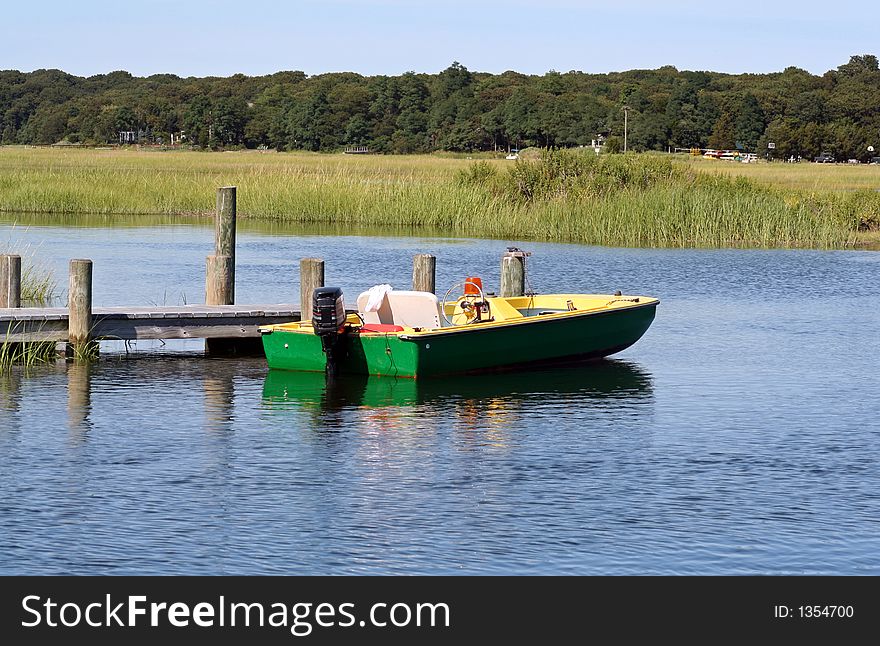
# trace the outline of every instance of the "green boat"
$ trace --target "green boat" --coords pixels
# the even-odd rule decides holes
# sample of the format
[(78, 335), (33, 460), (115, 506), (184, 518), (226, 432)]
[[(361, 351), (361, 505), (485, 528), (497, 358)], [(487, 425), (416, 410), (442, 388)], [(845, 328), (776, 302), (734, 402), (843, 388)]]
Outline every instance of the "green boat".
[(558, 294), (503, 297), (485, 296), (478, 281), (468, 279), (459, 298), (438, 300), (434, 293), (410, 291), (365, 292), (359, 296), (357, 314), (346, 314), (339, 288), (316, 289), (312, 320), (267, 326), (260, 329), (267, 362), (272, 369), (417, 378), (444, 375), (518, 369), (545, 364), (565, 363), (601, 358), (622, 351), (640, 339), (652, 323), (659, 299), (642, 296), (579, 294)]

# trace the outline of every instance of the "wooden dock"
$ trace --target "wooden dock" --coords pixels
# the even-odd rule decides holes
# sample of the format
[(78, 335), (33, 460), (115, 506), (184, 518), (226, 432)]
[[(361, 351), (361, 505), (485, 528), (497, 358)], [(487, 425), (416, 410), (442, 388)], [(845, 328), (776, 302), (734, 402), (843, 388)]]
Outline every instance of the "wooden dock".
[[(225, 354), (259, 349), (259, 326), (301, 320), (301, 307), (293, 304), (234, 304), (235, 287), (236, 187), (222, 187), (217, 190), (214, 253), (206, 258), (205, 304), (174, 306), (140, 306), (92, 307), (92, 261), (88, 259), (71, 259), (66, 307), (21, 307), (21, 258), (16, 255), (0, 255), (0, 350), (14, 345), (47, 342), (63, 342), (66, 356), (96, 356), (101, 340), (152, 340), (205, 339), (208, 354)], [(310, 298), (315, 288), (323, 286), (323, 260), (308, 259), (320, 267), (320, 272), (309, 272), (301, 277), (301, 292)], [(291, 270), (291, 301), (295, 287)]]
[[(172, 307), (92, 307), (92, 314), (90, 338), (94, 340), (199, 339), (242, 339), (259, 337), (258, 326), (300, 320), (300, 307), (287, 304), (265, 305), (236, 305), (214, 306), (198, 304)], [(69, 340), (69, 308), (1, 308), (0, 313), (0, 341), (7, 343), (38, 342), (46, 341), (61, 342)]]
[[(217, 188), (214, 253), (206, 257), (205, 304), (174, 306), (140, 306), (92, 307), (92, 260), (83, 258), (70, 260), (66, 307), (21, 307), (21, 257), (13, 254), (0, 254), (0, 353), (37, 343), (64, 343), (63, 354), (76, 360), (98, 356), (100, 340), (160, 340), (205, 339), (207, 354), (225, 354), (261, 350), (259, 327), (310, 318), (314, 289), (324, 286), (324, 260), (319, 258), (304, 258), (299, 264), (299, 293), (302, 306), (290, 304), (235, 304), (236, 187)], [(413, 264), (413, 290), (435, 292), (436, 257), (429, 254), (417, 254)], [(524, 271), (502, 273), (502, 290), (506, 293), (504, 283), (510, 276), (519, 277), (519, 283), (510, 293), (523, 294), (522, 278)], [(291, 297), (295, 292), (294, 263), (291, 263)], [(367, 153), (366, 147), (346, 152)]]

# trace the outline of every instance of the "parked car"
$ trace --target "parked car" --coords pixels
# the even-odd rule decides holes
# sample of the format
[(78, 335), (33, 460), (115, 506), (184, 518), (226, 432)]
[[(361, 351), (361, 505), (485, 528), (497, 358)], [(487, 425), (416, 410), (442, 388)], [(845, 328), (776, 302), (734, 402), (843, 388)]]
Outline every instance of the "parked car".
[(880, 165), (880, 156), (876, 156), (872, 158), (869, 163), (872, 164), (876, 165)]
[(815, 163), (835, 163), (836, 161), (833, 155), (829, 152), (823, 152), (813, 159)]

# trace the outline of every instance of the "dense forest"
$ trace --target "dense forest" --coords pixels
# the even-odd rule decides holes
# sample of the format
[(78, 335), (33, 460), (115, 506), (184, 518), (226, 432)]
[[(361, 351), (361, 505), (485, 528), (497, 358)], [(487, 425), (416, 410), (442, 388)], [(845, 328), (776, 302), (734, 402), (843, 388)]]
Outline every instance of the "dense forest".
[(183, 78), (168, 74), (140, 78), (123, 71), (82, 78), (58, 70), (0, 71), (0, 144), (115, 143), (126, 141), (154, 144), (182, 143), (203, 148), (261, 147), (288, 150), (330, 151), (361, 145), (375, 152), (400, 153), (494, 150), (528, 147), (568, 147), (587, 145), (601, 133), (612, 147), (619, 147), (624, 131), (624, 105), (628, 108), (627, 142), (631, 150), (706, 147), (767, 152), (769, 142), (775, 143), (775, 157), (812, 156), (828, 150), (839, 159), (871, 157), (867, 146), (880, 147), (880, 72), (876, 55), (861, 55), (819, 77), (793, 66), (779, 73), (734, 75), (701, 71), (680, 71), (673, 67), (602, 74), (551, 71), (540, 76), (509, 71), (497, 75), (471, 71), (457, 62), (438, 74), (405, 73), (399, 76), (364, 76), (353, 73), (329, 73), (309, 77), (301, 72), (284, 71), (267, 76)]

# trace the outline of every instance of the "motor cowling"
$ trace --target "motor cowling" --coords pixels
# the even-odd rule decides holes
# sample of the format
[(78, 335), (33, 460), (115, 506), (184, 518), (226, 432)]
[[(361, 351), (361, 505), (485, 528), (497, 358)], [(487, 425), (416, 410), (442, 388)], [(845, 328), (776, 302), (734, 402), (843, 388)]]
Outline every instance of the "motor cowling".
[(344, 328), (346, 319), (342, 288), (336, 287), (321, 287), (314, 290), (313, 296), (312, 319), (312, 324), (315, 334), (322, 336), (336, 335), (341, 334)]
[(321, 287), (314, 290), (313, 296), (312, 325), (315, 334), (321, 338), (322, 349), (326, 355), (326, 370), (329, 377), (335, 376), (338, 371), (337, 358), (337, 347), (341, 338), (345, 331), (346, 317), (342, 289), (337, 287)]

